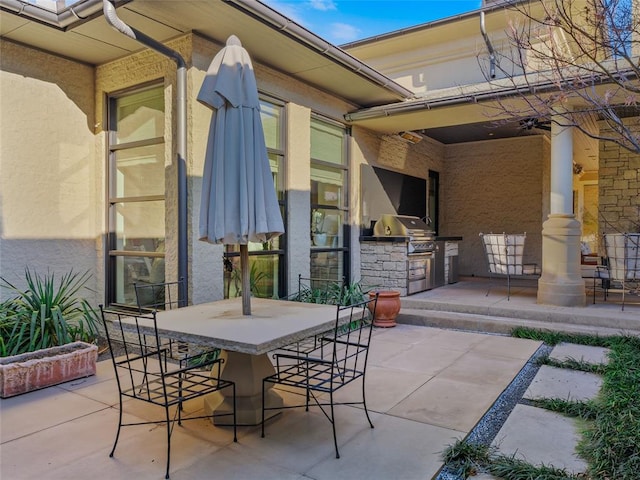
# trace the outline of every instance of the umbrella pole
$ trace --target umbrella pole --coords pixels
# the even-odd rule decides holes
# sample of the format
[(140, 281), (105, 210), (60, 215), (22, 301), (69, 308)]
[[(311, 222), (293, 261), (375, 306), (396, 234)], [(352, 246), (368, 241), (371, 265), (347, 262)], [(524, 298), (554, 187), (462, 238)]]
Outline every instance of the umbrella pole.
[(250, 274), (248, 249), (248, 245), (244, 244), (240, 244), (240, 257), (241, 269), (242, 291), (242, 311), (243, 315), (251, 315), (251, 310), (250, 297), (251, 293), (250, 288)]

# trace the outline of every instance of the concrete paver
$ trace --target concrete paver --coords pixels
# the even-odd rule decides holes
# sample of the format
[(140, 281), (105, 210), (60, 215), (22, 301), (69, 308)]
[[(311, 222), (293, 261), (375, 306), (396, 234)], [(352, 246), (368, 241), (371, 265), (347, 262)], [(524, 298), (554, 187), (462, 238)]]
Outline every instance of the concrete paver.
[(576, 455), (575, 446), (579, 439), (579, 435), (576, 421), (554, 412), (530, 406), (518, 404), (514, 409), (492, 443), (498, 450), (502, 454), (520, 459), (535, 465), (545, 465), (565, 469), (569, 472), (576, 474), (585, 472), (587, 467), (586, 462)]
[(573, 344), (567, 343), (560, 343), (554, 347), (549, 357), (550, 358), (559, 361), (564, 361), (571, 359), (578, 361), (583, 361), (592, 364), (607, 364), (609, 360), (608, 355), (610, 350), (608, 348)]
[(524, 398), (528, 399), (551, 398), (557, 398), (565, 400), (579, 401), (586, 400), (593, 398), (598, 394), (602, 384), (602, 378), (596, 374), (542, 365), (540, 369), (524, 394)]

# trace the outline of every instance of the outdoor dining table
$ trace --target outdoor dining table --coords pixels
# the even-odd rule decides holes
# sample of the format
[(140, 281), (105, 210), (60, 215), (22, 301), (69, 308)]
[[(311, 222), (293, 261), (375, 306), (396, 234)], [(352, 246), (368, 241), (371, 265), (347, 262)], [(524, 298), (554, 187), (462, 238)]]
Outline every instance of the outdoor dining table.
[[(315, 304), (272, 299), (252, 298), (252, 315), (243, 315), (241, 298), (233, 298), (176, 309), (156, 312), (158, 334), (162, 337), (208, 347), (221, 348), (224, 360), (222, 378), (236, 382), (236, 397), (237, 421), (239, 425), (258, 425), (261, 421), (262, 391), (262, 379), (274, 373), (274, 368), (268, 356), (268, 352), (316, 334), (330, 330), (335, 324), (337, 308), (333, 305)], [(205, 413), (230, 413), (232, 409), (232, 398), (226, 398), (223, 393), (217, 392), (205, 398)], [(273, 384), (266, 384), (265, 402), (267, 407), (278, 407), (283, 405), (282, 397), (271, 389)], [(153, 328), (149, 320), (149, 331), (144, 333), (152, 333)], [(345, 322), (348, 318), (349, 311), (345, 309)]]

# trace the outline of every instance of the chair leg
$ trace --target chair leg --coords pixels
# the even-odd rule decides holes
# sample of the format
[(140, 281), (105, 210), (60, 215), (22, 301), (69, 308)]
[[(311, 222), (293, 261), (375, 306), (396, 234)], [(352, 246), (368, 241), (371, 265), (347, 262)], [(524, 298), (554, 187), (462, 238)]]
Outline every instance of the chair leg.
[(183, 379), (183, 374), (181, 373), (179, 374), (178, 375), (178, 385), (179, 399), (177, 409), (178, 421), (178, 425), (181, 425), (181, 412), (183, 411), (182, 392)]
[(366, 403), (365, 384), (365, 378), (363, 374), (362, 381), (362, 389), (363, 405), (366, 416), (371, 428), (375, 428), (370, 418)]
[[(233, 420), (234, 438), (234, 442), (237, 442), (237, 416), (236, 411), (237, 413), (236, 396), (236, 388), (235, 383), (232, 384), (233, 400)], [(263, 400), (263, 420), (264, 418), (264, 398)]]
[(165, 479), (169, 479), (170, 461), (171, 439), (171, 427), (172, 427), (170, 419), (169, 408), (168, 406), (165, 406), (165, 412), (167, 428), (167, 457), (166, 472)]
[(118, 442), (122, 424), (122, 397), (123, 396), (119, 395), (119, 416), (118, 427), (115, 440), (111, 451), (109, 455), (109, 457), (113, 457)]
[[(261, 437), (264, 438), (265, 436), (265, 386), (266, 380), (263, 380), (262, 385), (262, 407), (261, 414), (262, 412), (261, 421)], [(234, 396), (234, 403), (235, 401), (235, 394)]]
[(331, 419), (330, 419), (332, 426), (333, 431), (334, 443), (336, 454), (336, 458), (339, 460), (340, 456), (338, 448), (336, 430), (335, 422), (334, 409), (333, 392), (330, 392), (330, 401)]

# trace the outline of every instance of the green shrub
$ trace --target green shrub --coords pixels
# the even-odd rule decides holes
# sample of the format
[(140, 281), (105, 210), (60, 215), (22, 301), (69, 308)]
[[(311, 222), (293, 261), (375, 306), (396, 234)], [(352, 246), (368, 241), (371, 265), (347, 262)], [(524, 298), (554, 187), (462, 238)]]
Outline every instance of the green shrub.
[(88, 272), (81, 274), (72, 271), (61, 276), (57, 283), (55, 274), (48, 272), (43, 277), (26, 268), (25, 272), (26, 288), (21, 289), (0, 276), (0, 287), (10, 290), (14, 296), (0, 303), (0, 357), (10, 356), (78, 341), (93, 342), (97, 337), (98, 316), (85, 299), (79, 297), (79, 291), (84, 288), (90, 276)]

